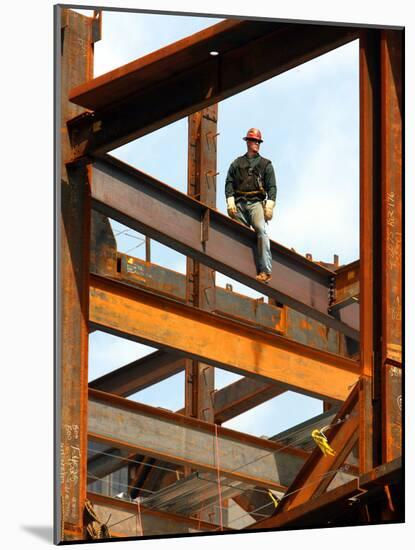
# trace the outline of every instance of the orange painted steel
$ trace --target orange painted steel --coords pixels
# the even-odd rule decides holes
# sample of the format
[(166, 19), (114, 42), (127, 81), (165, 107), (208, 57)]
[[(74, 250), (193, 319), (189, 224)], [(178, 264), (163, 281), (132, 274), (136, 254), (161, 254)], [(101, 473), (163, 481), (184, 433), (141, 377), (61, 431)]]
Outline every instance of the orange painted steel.
[(374, 263), (374, 234), (375, 214), (374, 210), (375, 190), (378, 175), (377, 124), (377, 71), (378, 36), (377, 31), (368, 31), (363, 33), (360, 39), (359, 65), (360, 69), (360, 314), (361, 346), (360, 353), (361, 373), (360, 396), (359, 402), (360, 412), (359, 456), (361, 473), (371, 470), (374, 464), (373, 423), (373, 416), (372, 399), (374, 394), (373, 375), (375, 337), (374, 332), (374, 284), (375, 280)]
[(358, 260), (336, 270), (335, 281), (335, 296), (334, 305), (342, 303), (351, 298), (359, 296), (360, 266), (360, 261)]
[(403, 111), (402, 68), (402, 33), (398, 31), (382, 31), (380, 48), (381, 62), (381, 75), (382, 175), (381, 179), (382, 189), (382, 335), (381, 389), (382, 393), (382, 461), (387, 462), (401, 455), (402, 451), (402, 324), (403, 313), (402, 294), (402, 256), (403, 252), (402, 227), (402, 115)]
[[(122, 67), (108, 75), (100, 77), (100, 81), (72, 91), (70, 100), (92, 107), (95, 111), (70, 122), (73, 141), (74, 162), (84, 159), (86, 155), (106, 152), (229, 97), (355, 39), (358, 34), (356, 29), (314, 25), (299, 26), (272, 22), (244, 21), (239, 25), (225, 22), (231, 29), (223, 33), (224, 51), (215, 57), (210, 56), (206, 42), (194, 43), (198, 53), (186, 51), (179, 62), (168, 54), (133, 62), (133, 66)], [(241, 59), (254, 59), (255, 62), (241, 63)], [(88, 94), (88, 102), (83, 101)]]
[[(57, 468), (60, 497), (57, 502), (56, 511), (63, 507), (54, 524), (59, 526), (63, 517), (64, 525), (64, 537), (81, 539), (83, 535), (83, 512), (86, 490), (88, 343), (88, 309), (90, 210), (91, 206), (88, 169), (82, 166), (67, 168), (65, 164), (71, 157), (71, 146), (65, 122), (80, 112), (79, 107), (69, 103), (67, 97), (70, 89), (75, 85), (92, 77), (93, 69), (92, 19), (55, 5), (55, 23), (57, 27), (59, 50), (57, 57), (58, 68), (57, 75), (61, 89), (61, 96), (57, 98), (58, 110), (57, 122), (59, 126), (57, 133), (58, 165), (56, 189), (61, 202), (56, 207), (60, 215), (57, 238), (60, 245), (60, 254), (57, 266), (59, 337), (57, 347), (57, 379), (60, 391), (57, 400), (59, 431), (55, 441), (59, 448), (59, 461)], [(62, 533), (62, 529), (57, 528), (54, 535)]]
[[(357, 440), (359, 423), (358, 410), (358, 390), (356, 386), (352, 391), (349, 397), (343, 405), (331, 423), (332, 427), (327, 430), (327, 437), (330, 445), (335, 451), (335, 456), (323, 455), (320, 449), (316, 447), (291, 486), (287, 489), (287, 495), (276, 510), (275, 516), (301, 505), (318, 496), (326, 490), (331, 481), (335, 476), (337, 471), (347, 458)], [(327, 476), (328, 471), (331, 475)], [(270, 519), (267, 524), (271, 523)]]
[[(369, 498), (365, 502), (370, 503), (371, 492), (379, 492), (385, 484), (394, 484), (399, 485), (402, 481), (402, 463), (400, 458), (375, 468), (363, 475), (319, 496), (281, 514), (247, 527), (251, 530), (276, 529), (288, 527), (304, 528), (309, 527), (326, 527), (335, 524), (335, 519), (350, 511), (352, 497), (357, 502), (362, 493), (368, 493)], [(401, 522), (398, 512), (393, 519)], [(367, 525), (367, 521), (360, 521), (352, 524), (362, 524)], [(379, 503), (379, 496), (375, 500)]]
[(168, 299), (154, 296), (140, 289), (132, 288), (117, 282), (92, 274), (90, 290), (90, 322), (104, 330), (159, 347), (164, 347), (177, 350), (208, 363), (237, 373), (248, 374), (282, 383), (296, 391), (330, 400), (344, 401), (349, 393), (349, 387), (357, 382), (358, 370), (356, 361), (317, 350), (243, 325), (176, 302)]

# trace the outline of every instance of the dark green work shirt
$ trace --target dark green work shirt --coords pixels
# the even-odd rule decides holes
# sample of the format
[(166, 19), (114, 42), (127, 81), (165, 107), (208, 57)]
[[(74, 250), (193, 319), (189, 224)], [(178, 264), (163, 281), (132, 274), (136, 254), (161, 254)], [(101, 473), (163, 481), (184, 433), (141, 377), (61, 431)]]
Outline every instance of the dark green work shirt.
[[(264, 176), (264, 188), (267, 194), (267, 199), (275, 201), (276, 199), (277, 190), (275, 173), (271, 162), (269, 162), (265, 169)], [(230, 165), (226, 179), (225, 186), (225, 194), (226, 198), (234, 196), (235, 190), (234, 184), (236, 177), (236, 168), (238, 159), (235, 159)], [(252, 168), (256, 166), (262, 157), (258, 154), (252, 157), (248, 157), (246, 153), (244, 156), (248, 161)]]

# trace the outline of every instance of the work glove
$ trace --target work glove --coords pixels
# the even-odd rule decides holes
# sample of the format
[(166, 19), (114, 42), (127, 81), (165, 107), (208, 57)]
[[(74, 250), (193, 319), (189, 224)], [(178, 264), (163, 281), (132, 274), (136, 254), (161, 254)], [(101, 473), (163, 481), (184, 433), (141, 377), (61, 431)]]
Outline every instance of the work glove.
[(265, 221), (269, 221), (272, 219), (273, 215), (273, 210), (275, 205), (275, 201), (271, 200), (267, 200), (265, 203), (264, 208), (264, 215)]
[(227, 205), (227, 212), (229, 216), (229, 217), (234, 218), (236, 217), (237, 211), (237, 206), (236, 208), (235, 200), (233, 196), (231, 196), (226, 199)]

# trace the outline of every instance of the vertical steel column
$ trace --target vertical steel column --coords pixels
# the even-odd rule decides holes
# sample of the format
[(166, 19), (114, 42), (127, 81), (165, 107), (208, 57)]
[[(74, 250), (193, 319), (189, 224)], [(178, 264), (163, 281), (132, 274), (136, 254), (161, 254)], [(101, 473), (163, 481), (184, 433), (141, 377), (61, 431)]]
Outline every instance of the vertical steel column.
[[(217, 126), (217, 104), (189, 116), (188, 188), (188, 194), (210, 207), (216, 207), (216, 148)], [(213, 403), (214, 381), (214, 368), (196, 361), (188, 360), (186, 368), (185, 404), (185, 414), (214, 423), (214, 407)], [(215, 271), (187, 257), (187, 300), (195, 306), (210, 311), (215, 308)], [(202, 242), (208, 241), (209, 229), (209, 220), (207, 216), (202, 216), (200, 230), (200, 237)]]
[(382, 198), (382, 370), (381, 374), (382, 392), (382, 462), (391, 461), (401, 455), (402, 391), (402, 112), (403, 108), (402, 93), (402, 31), (387, 31), (381, 33), (381, 96)]
[(361, 268), (360, 281), (360, 310), (361, 344), (360, 352), (361, 370), (361, 378), (359, 396), (360, 425), (359, 442), (360, 473), (368, 472), (377, 460), (375, 456), (378, 451), (374, 438), (378, 434), (374, 424), (377, 415), (374, 406), (376, 399), (377, 382), (375, 376), (377, 370), (376, 365), (379, 360), (376, 345), (379, 328), (379, 318), (378, 305), (379, 291), (377, 283), (379, 278), (379, 255), (377, 249), (378, 236), (375, 232), (379, 229), (378, 218), (380, 187), (379, 160), (379, 85), (378, 81), (379, 69), (379, 36), (378, 31), (363, 31), (360, 40), (360, 52), (359, 56), (360, 74), (360, 264)]
[(57, 176), (60, 181), (57, 194), (61, 214), (57, 240), (60, 245), (60, 257), (58, 267), (60, 338), (57, 355), (59, 372), (57, 378), (59, 395), (57, 401), (57, 440), (60, 444), (60, 459), (58, 465), (60, 476), (60, 498), (57, 506), (61, 537), (57, 540), (84, 539), (83, 524), (83, 511), (86, 494), (87, 436), (88, 334), (89, 259), (90, 232), (90, 200), (89, 171), (86, 167), (78, 166), (67, 170), (65, 163), (71, 158), (71, 147), (65, 122), (83, 110), (67, 100), (69, 90), (91, 78), (93, 74), (93, 48), (95, 20), (55, 5), (55, 21), (57, 56), (58, 71), (57, 75), (60, 98), (56, 96), (57, 104)]

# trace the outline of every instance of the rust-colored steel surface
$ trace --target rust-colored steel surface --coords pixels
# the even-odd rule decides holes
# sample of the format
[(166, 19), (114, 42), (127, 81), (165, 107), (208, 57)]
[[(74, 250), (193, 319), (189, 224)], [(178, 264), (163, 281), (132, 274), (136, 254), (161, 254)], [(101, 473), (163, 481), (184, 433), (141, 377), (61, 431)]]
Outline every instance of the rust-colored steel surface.
[[(188, 194), (212, 209), (216, 207), (216, 150), (217, 116), (218, 112), (217, 104), (191, 115), (188, 120)], [(215, 387), (214, 378), (214, 367), (188, 358), (185, 373), (185, 413), (191, 416), (213, 422), (215, 418), (214, 402), (213, 395)], [(186, 273), (186, 296), (187, 302), (207, 311), (213, 311), (215, 307), (215, 272), (210, 268), (187, 256)], [(200, 227), (196, 227), (196, 237), (200, 239)]]
[(345, 400), (349, 393), (349, 387), (357, 382), (358, 365), (355, 361), (293, 342), (274, 334), (268, 334), (263, 330), (254, 329), (237, 322), (222, 318), (168, 299), (155, 296), (140, 289), (128, 287), (124, 284), (91, 274), (90, 301), (90, 321), (102, 330), (153, 345), (180, 351), (196, 359), (240, 374), (256, 376), (268, 381), (277, 381), (304, 393), (327, 400)]
[[(372, 501), (378, 504), (386, 501), (384, 490), (385, 485), (398, 486), (402, 483), (402, 466), (401, 459), (396, 459), (380, 466), (353, 480), (304, 503), (296, 507), (262, 522), (260, 529), (257, 523), (247, 529), (258, 530), (266, 529), (266, 521), (272, 521), (272, 528), (275, 529), (287, 527), (300, 529), (310, 527), (316, 527), (362, 525), (367, 525), (371, 518), (366, 515)], [(398, 522), (402, 520), (402, 506), (398, 505), (393, 516), (393, 521)], [(379, 522), (382, 518), (374, 516), (374, 521)]]
[(144, 389), (180, 372), (185, 368), (185, 359), (181, 354), (159, 350), (130, 363), (94, 380), (89, 383), (89, 387), (103, 391), (126, 397)]
[(339, 309), (346, 306), (352, 300), (358, 300), (359, 296), (360, 288), (359, 284), (360, 280), (360, 261), (358, 260), (336, 270), (335, 283), (335, 296), (331, 306), (331, 310)]
[[(183, 516), (162, 511), (149, 509), (144, 504), (140, 509), (142, 524), (143, 536), (157, 536), (161, 534), (174, 534), (204, 531), (213, 531), (217, 530), (217, 525)], [(118, 499), (91, 492), (87, 492), (87, 497), (95, 506), (99, 516), (105, 511), (105, 519), (111, 514), (111, 523), (116, 524), (118, 519), (121, 524), (114, 526), (110, 531), (112, 537), (134, 537), (141, 534), (139, 529), (137, 533), (138, 511), (138, 507), (136, 503)], [(232, 529), (226, 528), (227, 532)]]
[(375, 233), (377, 226), (377, 213), (375, 207), (375, 198), (378, 191), (379, 171), (379, 128), (378, 124), (379, 92), (378, 80), (379, 76), (379, 35), (378, 31), (365, 31), (360, 38), (360, 307), (361, 341), (360, 359), (361, 364), (360, 405), (360, 419), (359, 451), (361, 474), (373, 468), (374, 460), (373, 423), (374, 419), (372, 400), (374, 393), (374, 376), (375, 348), (377, 313), (375, 309), (378, 287), (374, 286), (377, 263)]
[[(218, 102), (357, 38), (358, 30), (331, 26), (283, 24), (274, 22), (244, 21), (220, 23), (202, 32), (200, 43), (198, 35), (191, 40), (198, 54), (194, 57), (180, 51), (181, 46), (174, 45), (101, 77), (95, 82), (74, 90), (71, 95), (71, 101), (87, 104), (95, 110), (95, 114), (88, 114), (70, 122), (70, 126), (75, 159), (89, 154), (107, 152), (128, 142)], [(223, 41), (213, 48), (219, 50), (219, 56), (210, 56), (211, 37), (223, 31)], [(177, 54), (181, 59), (175, 64)], [(203, 40), (209, 34), (208, 42)], [(82, 99), (87, 95), (88, 101)], [(105, 104), (100, 102), (101, 96)]]
[(56, 42), (59, 46), (57, 76), (60, 87), (60, 97), (57, 102), (57, 123), (59, 127), (57, 134), (57, 195), (58, 203), (57, 210), (60, 214), (58, 241), (60, 245), (60, 258), (57, 266), (59, 337), (57, 363), (60, 396), (57, 402), (59, 432), (57, 439), (60, 450), (60, 458), (57, 469), (60, 475), (60, 498), (55, 510), (60, 511), (56, 520), (60, 533), (64, 532), (64, 538), (83, 539), (83, 510), (86, 492), (87, 420), (88, 307), (90, 220), (90, 196), (88, 170), (84, 167), (67, 169), (65, 164), (71, 157), (71, 148), (65, 122), (79, 113), (81, 109), (68, 101), (69, 90), (84, 81), (92, 78), (93, 58), (91, 19), (55, 5)]
[(402, 451), (402, 276), (402, 123), (403, 104), (402, 75), (402, 33), (398, 31), (382, 31), (381, 40), (381, 108), (382, 130), (382, 300), (382, 421), (383, 428), (382, 461), (387, 462), (399, 457)]
[(254, 231), (214, 210), (209, 208), (209, 237), (207, 241), (201, 239), (202, 219), (207, 207), (126, 164), (107, 156), (104, 160), (100, 159), (95, 162), (92, 193), (94, 208), (125, 225), (144, 233), (214, 269), (219, 271), (309, 316), (358, 340), (360, 333), (327, 314), (329, 280), (333, 273), (276, 243), (271, 241), (273, 277), (268, 286), (255, 280), (256, 274), (254, 256), (256, 240)]
[[(359, 423), (358, 410), (358, 390), (356, 386), (331, 423), (332, 427), (327, 430), (327, 437), (330, 445), (335, 451), (335, 456), (329, 455), (325, 456), (317, 446), (287, 491), (288, 496), (282, 500), (281, 504), (277, 508), (274, 515), (277, 516), (282, 513), (298, 506), (318, 496), (325, 491), (351, 451), (357, 440)], [(271, 524), (272, 520), (267, 521), (267, 525)]]
[(247, 378), (243, 378), (219, 390), (214, 394), (215, 414), (215, 422), (220, 424), (229, 420), (285, 392), (285, 388), (280, 386), (276, 383), (272, 384), (268, 384), (257, 380)]
[[(216, 487), (204, 490), (203, 483), (223, 483), (220, 499), (228, 527), (238, 503), (247, 512), (237, 529), (269, 529), (404, 521), (401, 453), (402, 449), (402, 227), (403, 30), (259, 21), (226, 20), (93, 80), (93, 43), (100, 39), (102, 19), (99, 11), (91, 19), (59, 6), (55, 8), (56, 46), (61, 97), (57, 115), (59, 196), (61, 216), (58, 232), (61, 254), (58, 267), (60, 326), (58, 353), (60, 393), (57, 439), (60, 445), (60, 485), (56, 521), (66, 542), (86, 539), (84, 504), (88, 496), (101, 516), (114, 515), (114, 537), (171, 535), (221, 529), (216, 511)], [(216, 211), (218, 102), (342, 45), (359, 37), (360, 133), (360, 259), (346, 266), (314, 262), (272, 241), (273, 278), (268, 286), (255, 280), (255, 232)], [(180, 119), (189, 115), (187, 195), (108, 155), (108, 151)], [(333, 410), (267, 439), (216, 426), (288, 390), (319, 398)], [(155, 352), (88, 383), (88, 331), (99, 330), (158, 348)], [(185, 407), (175, 413), (124, 398), (185, 369)], [(110, 487), (116, 487), (115, 476), (126, 476), (129, 497), (148, 498), (160, 510), (150, 510), (142, 501), (141, 516), (137, 504), (87, 492), (87, 483), (111, 474)], [(118, 252), (109, 217), (146, 235), (146, 262)], [(155, 239), (187, 256), (186, 276), (151, 263), (150, 239)], [(216, 270), (269, 297), (255, 300), (215, 286)], [(323, 427), (329, 421), (326, 434), (336, 456), (324, 456), (309, 437), (310, 430)], [(245, 376), (220, 390), (214, 390), (214, 366)], [(195, 485), (207, 506), (197, 511), (198, 493), (185, 494)], [(283, 498), (273, 511), (268, 489)], [(178, 494), (186, 500), (170, 507)], [(203, 471), (207, 479), (196, 478)]]
[[(221, 464), (221, 474), (232, 479), (241, 480), (253, 485), (269, 487), (279, 490), (285, 490), (283, 483), (292, 479), (309, 455), (306, 451), (222, 427), (215, 429), (214, 424), (162, 409), (130, 401), (120, 397), (89, 389), (89, 439), (112, 447), (140, 452), (158, 459), (189, 466), (206, 471), (216, 472), (214, 441), (216, 432), (220, 442)], [(187, 443), (177, 445), (176, 440)], [(170, 437), (163, 437), (170, 432)]]

